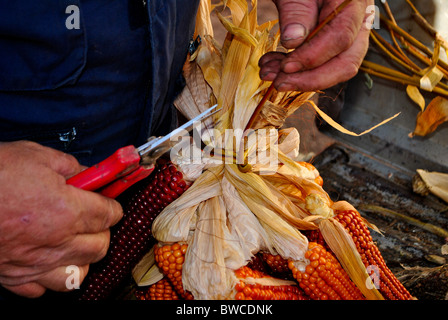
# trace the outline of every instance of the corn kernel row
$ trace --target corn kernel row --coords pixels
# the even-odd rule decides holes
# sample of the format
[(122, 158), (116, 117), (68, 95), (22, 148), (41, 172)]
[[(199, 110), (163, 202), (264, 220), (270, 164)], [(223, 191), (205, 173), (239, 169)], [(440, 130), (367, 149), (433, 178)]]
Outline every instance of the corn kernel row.
[(294, 278), (298, 281), (299, 285), (312, 300), (363, 300), (365, 299), (360, 291), (350, 279), (348, 275), (343, 269), (340, 264), (331, 252), (327, 251), (323, 246), (314, 242), (310, 242), (308, 250), (305, 254), (305, 258), (311, 262), (306, 266), (304, 271), (298, 269), (290, 259), (288, 266), (292, 271)]

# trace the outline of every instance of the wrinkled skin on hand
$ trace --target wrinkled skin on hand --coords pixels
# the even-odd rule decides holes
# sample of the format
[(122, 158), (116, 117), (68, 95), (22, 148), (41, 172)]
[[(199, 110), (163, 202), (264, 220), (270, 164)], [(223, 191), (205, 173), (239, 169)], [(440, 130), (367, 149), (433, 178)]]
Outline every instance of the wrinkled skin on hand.
[(264, 80), (273, 82), (276, 89), (280, 91), (307, 91), (322, 90), (348, 80), (356, 75), (369, 46), (369, 35), (370, 27), (369, 22), (373, 21), (371, 8), (375, 0), (354, 0), (350, 3), (329, 23), (314, 36), (310, 41), (303, 43), (308, 34), (314, 30), (318, 24), (334, 11), (344, 0), (273, 0), (278, 9), (282, 44), (286, 49), (292, 49), (288, 53), (276, 52), (268, 52), (259, 60), (260, 72), (260, 77)]
[(81, 283), (87, 273), (89, 264), (99, 261), (107, 252), (110, 234), (109, 228), (121, 219), (123, 212), (119, 203), (96, 193), (82, 190), (66, 184), (66, 179), (84, 169), (73, 156), (31, 142), (20, 141), (8, 143), (0, 143), (0, 284), (7, 289), (19, 295), (27, 297), (38, 297), (44, 294), (47, 289), (58, 291), (68, 291), (66, 281), (70, 273), (66, 273), (66, 266), (75, 265), (79, 267)]

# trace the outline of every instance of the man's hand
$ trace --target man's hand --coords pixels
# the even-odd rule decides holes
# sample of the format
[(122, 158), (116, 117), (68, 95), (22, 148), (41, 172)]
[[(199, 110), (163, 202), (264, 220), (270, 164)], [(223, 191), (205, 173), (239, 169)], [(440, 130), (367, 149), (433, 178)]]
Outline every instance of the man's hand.
[(341, 4), (344, 0), (273, 0), (278, 8), (282, 44), (286, 49), (294, 49), (286, 54), (278, 52), (271, 52), (264, 55), (260, 60), (260, 77), (267, 81), (273, 81), (276, 89), (280, 91), (309, 91), (325, 89), (337, 84), (348, 80), (356, 75), (368, 48), (370, 27), (365, 21), (371, 12), (367, 12), (367, 7), (374, 4), (374, 0), (354, 0), (350, 3), (328, 24), (313, 37), (309, 42), (302, 44), (308, 34), (314, 30), (316, 26)]
[(120, 220), (123, 213), (120, 204), (114, 200), (102, 196), (93, 192), (88, 192), (66, 184), (66, 179), (80, 172), (83, 168), (73, 156), (30, 142), (21, 141), (9, 143), (0, 143), (0, 284), (14, 293), (28, 297), (39, 297), (48, 289), (67, 292), (66, 283), (67, 276), (66, 265), (77, 265), (81, 270), (80, 281), (82, 281), (87, 273), (89, 264), (99, 261), (107, 252), (110, 237), (109, 228)]

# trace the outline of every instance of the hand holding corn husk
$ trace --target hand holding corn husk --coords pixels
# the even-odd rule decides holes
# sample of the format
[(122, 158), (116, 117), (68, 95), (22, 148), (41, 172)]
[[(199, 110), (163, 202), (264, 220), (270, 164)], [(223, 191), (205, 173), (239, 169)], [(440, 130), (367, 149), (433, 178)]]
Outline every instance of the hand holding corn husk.
[(371, 14), (367, 9), (369, 5), (374, 5), (374, 0), (352, 0), (315, 38), (304, 44), (303, 42), (309, 34), (315, 29), (317, 24), (332, 13), (342, 1), (293, 0), (295, 1), (277, 0), (275, 2), (278, 9), (281, 34), (281, 43), (283, 47), (290, 50), (287, 54), (279, 52), (270, 52), (263, 56), (260, 62), (260, 74), (262, 79), (266, 81), (273, 81), (276, 88), (281, 91), (301, 90), (308, 91), (325, 89), (354, 77), (367, 51), (369, 38), (369, 28), (366, 24), (366, 17)]
[[(176, 158), (184, 160), (178, 168), (192, 166), (196, 172), (194, 181), (189, 188), (158, 215), (152, 226), (153, 235), (158, 243), (140, 263), (134, 272), (135, 281), (142, 286), (153, 285), (145, 292), (139, 291), (138, 296), (142, 299), (153, 296), (156, 289), (171, 299), (173, 289), (177, 298), (194, 299), (411, 299), (410, 294), (397, 282), (385, 265), (370, 236), (366, 226), (362, 234), (353, 232), (363, 225), (364, 221), (350, 204), (342, 201), (333, 202), (322, 186), (323, 181), (317, 169), (309, 163), (295, 161), (300, 141), (297, 130), (281, 128), (286, 117), (310, 99), (315, 92), (275, 92), (268, 97), (260, 113), (254, 113), (270, 85), (259, 78), (258, 60), (267, 52), (276, 50), (280, 35), (270, 32), (275, 23), (257, 24), (256, 0), (249, 11), (246, 0), (224, 2), (230, 10), (230, 17), (217, 13), (228, 33), (222, 45), (217, 44), (212, 35), (210, 17), (211, 5), (209, 1), (201, 1), (197, 22), (197, 31), (203, 42), (186, 63), (184, 70), (187, 86), (174, 105), (189, 119), (216, 102), (223, 109), (199, 133), (205, 147), (200, 154), (201, 164), (187, 163), (188, 149)], [(372, 263), (378, 264), (380, 272), (377, 277), (387, 284), (380, 290), (372, 285), (367, 267)], [(287, 281), (274, 276), (280, 270), (289, 274)], [(311, 276), (318, 286), (309, 282)]]

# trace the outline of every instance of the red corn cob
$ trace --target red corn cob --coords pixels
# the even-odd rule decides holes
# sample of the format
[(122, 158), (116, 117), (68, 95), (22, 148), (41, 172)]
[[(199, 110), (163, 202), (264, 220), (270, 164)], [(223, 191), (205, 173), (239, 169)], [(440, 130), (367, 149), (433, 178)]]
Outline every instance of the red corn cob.
[(309, 242), (315, 242), (321, 245), (326, 249), (330, 251), (330, 250), (323, 237), (321, 232), (318, 230), (305, 230), (301, 231), (307, 238)]
[(361, 292), (351, 280), (332, 253), (328, 251), (322, 246), (314, 242), (310, 242), (308, 250), (305, 254), (305, 258), (311, 260), (304, 271), (299, 270), (290, 260), (288, 266), (292, 271), (294, 278), (298, 281), (299, 285), (312, 300), (363, 300), (365, 299)]
[(94, 265), (82, 285), (81, 300), (103, 300), (109, 298), (130, 274), (134, 267), (148, 250), (155, 244), (151, 232), (151, 226), (153, 221), (160, 212), (169, 204), (182, 194), (188, 187), (187, 183), (183, 180), (183, 176), (173, 163), (160, 163), (152, 175), (143, 181), (138, 187), (137, 191), (128, 202), (123, 205), (124, 215), (122, 219), (111, 231), (111, 239), (108, 253), (101, 261)]
[(264, 273), (268, 273), (269, 272), (268, 267), (264, 261), (261, 251), (253, 256), (251, 260), (247, 265), (250, 269), (259, 271)]
[(268, 273), (273, 276), (277, 278), (288, 279), (293, 279), (293, 277), (291, 273), (291, 271), (288, 266), (288, 260), (287, 260), (283, 258), (279, 255), (274, 255), (268, 252), (263, 252), (261, 254), (263, 261), (267, 264), (270, 271)]

